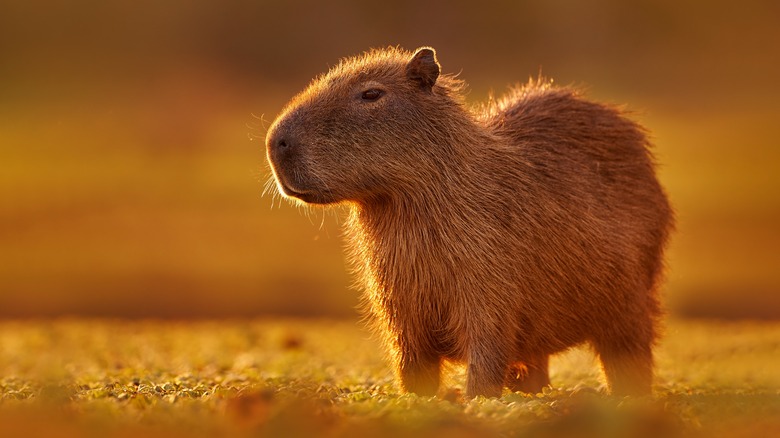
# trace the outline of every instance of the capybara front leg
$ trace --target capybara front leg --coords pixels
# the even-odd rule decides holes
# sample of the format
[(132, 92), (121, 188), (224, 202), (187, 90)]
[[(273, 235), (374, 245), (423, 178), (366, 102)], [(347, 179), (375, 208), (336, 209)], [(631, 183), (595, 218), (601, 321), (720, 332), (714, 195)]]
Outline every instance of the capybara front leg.
[(481, 351), (478, 349), (469, 355), (467, 375), (466, 394), (466, 398), (472, 398), (480, 395), (488, 397), (500, 397), (504, 384), (504, 380), (507, 370), (507, 360), (499, 353), (485, 349)]
[(603, 343), (595, 345), (599, 355), (605, 375), (610, 393), (614, 395), (644, 395), (650, 393), (653, 375), (653, 362), (651, 342), (640, 342), (612, 343)]
[(439, 387), (440, 381), (440, 376), (441, 358), (433, 356), (418, 356), (416, 357), (402, 357), (399, 364), (399, 374), (402, 390), (405, 392), (411, 392), (423, 396), (431, 396), (435, 395)]
[(550, 385), (549, 374), (549, 356), (545, 355), (526, 358), (521, 362), (517, 362), (510, 365), (506, 380), (506, 386), (513, 391), (519, 391), (527, 393), (539, 393), (546, 386)]

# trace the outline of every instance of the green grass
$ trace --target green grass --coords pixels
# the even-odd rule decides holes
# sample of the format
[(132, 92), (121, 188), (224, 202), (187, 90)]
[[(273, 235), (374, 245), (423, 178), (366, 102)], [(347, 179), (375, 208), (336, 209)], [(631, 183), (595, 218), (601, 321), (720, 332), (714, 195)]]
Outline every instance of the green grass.
[(653, 397), (638, 399), (611, 398), (601, 393), (598, 366), (590, 352), (578, 348), (552, 360), (552, 388), (540, 394), (505, 393), (500, 399), (462, 400), (463, 368), (451, 366), (441, 399), (399, 394), (377, 342), (355, 322), (326, 320), (279, 320), (188, 322), (77, 320), (61, 320), (0, 323), (0, 436), (84, 436), (182, 436), (205, 435), (260, 436), (600, 436), (744, 436), (780, 434), (780, 373), (776, 370), (780, 353), (780, 323), (736, 323), (672, 321), (658, 350), (657, 382)]

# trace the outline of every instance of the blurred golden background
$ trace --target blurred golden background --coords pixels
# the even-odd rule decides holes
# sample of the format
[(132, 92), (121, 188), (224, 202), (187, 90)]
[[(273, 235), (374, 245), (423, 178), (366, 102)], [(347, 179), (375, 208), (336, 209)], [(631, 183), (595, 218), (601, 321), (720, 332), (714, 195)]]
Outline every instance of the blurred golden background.
[(584, 85), (594, 99), (627, 104), (653, 133), (662, 179), (678, 212), (679, 226), (670, 253), (666, 298), (672, 312), (685, 316), (780, 318), (780, 2), (682, 2), (669, 0), (378, 2), (351, 0), (312, 2), (142, 0), (113, 2), (0, 2), (0, 317), (77, 315), (139, 317), (218, 317), (274, 314), (353, 316), (358, 299), (344, 266), (338, 214), (302, 210), (260, 195), (268, 174), (264, 153), (264, 129), (289, 98), (342, 57), (389, 45), (436, 47), (445, 72), (458, 73), (470, 83), (468, 101), (475, 103), (541, 72), (558, 83)]

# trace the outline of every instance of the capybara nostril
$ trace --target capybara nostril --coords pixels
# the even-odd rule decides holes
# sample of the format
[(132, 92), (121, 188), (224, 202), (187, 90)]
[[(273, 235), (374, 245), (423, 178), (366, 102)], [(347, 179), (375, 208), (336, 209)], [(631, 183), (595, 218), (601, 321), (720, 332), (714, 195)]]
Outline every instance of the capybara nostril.
[(269, 145), (269, 151), (274, 158), (282, 160), (288, 160), (293, 154), (295, 150), (296, 141), (290, 136), (288, 132), (277, 132), (270, 138)]

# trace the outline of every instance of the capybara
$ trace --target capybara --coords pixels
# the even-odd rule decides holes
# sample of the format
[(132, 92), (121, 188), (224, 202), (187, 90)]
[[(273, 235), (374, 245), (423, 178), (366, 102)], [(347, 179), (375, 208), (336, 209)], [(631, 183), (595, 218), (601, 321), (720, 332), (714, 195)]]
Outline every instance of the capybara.
[(395, 48), (376, 50), (343, 61), (313, 82), (286, 106), (266, 134), (267, 155), (280, 193), (308, 204), (347, 204), (346, 234), (355, 268), (365, 289), (366, 307), (388, 343), (402, 390), (428, 396), (437, 393), (443, 360), (467, 363), (466, 396), (500, 396), (503, 388), (536, 393), (549, 384), (548, 356), (587, 341), (599, 356), (610, 392), (617, 394), (647, 394), (652, 387), (653, 347), (661, 314), (658, 295), (664, 247), (673, 224), (671, 207), (657, 179), (646, 131), (616, 108), (584, 99), (578, 91), (539, 79), (514, 89), (501, 99), (472, 109), (463, 102), (463, 82), (441, 72), (434, 50), (425, 46), (413, 53)]

